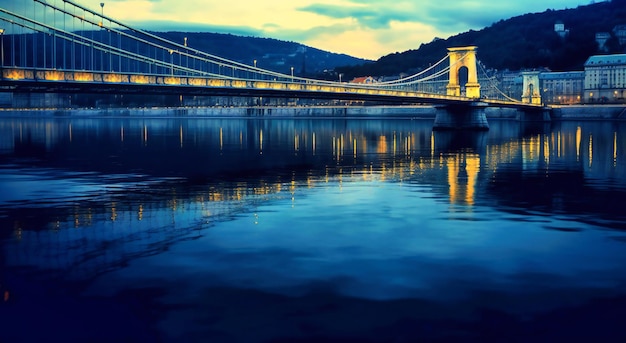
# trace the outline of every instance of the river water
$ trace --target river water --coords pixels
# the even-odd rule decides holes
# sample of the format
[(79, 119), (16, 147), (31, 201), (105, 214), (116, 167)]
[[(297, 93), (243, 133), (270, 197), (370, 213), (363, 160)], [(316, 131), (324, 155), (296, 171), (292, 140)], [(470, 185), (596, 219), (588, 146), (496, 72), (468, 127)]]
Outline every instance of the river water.
[(489, 341), (546, 342), (564, 338), (573, 341), (624, 341), (626, 333), (626, 123), (569, 121), (544, 124), (491, 120), (489, 132), (432, 132), (432, 120), (316, 119), (234, 119), (115, 117), (50, 117), (0, 118), (0, 341), (123, 342), (342, 342)]

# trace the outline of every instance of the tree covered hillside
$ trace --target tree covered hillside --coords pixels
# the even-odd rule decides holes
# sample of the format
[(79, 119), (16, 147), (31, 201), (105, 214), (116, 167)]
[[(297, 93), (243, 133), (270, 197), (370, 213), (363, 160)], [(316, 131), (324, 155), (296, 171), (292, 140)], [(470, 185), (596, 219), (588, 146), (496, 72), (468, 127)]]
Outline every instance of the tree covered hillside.
[[(445, 56), (447, 47), (478, 45), (478, 58), (489, 68), (516, 70), (545, 67), (555, 71), (582, 70), (584, 63), (589, 56), (599, 53), (595, 37), (596, 32), (611, 32), (615, 26), (626, 24), (626, 0), (613, 0), (564, 10), (548, 10), (541, 13), (527, 14), (500, 21), (479, 31), (472, 30), (446, 39), (437, 39), (427, 44), (422, 44), (419, 49), (387, 55), (372, 63), (336, 68), (337, 72), (344, 74), (346, 79), (364, 75), (396, 75), (403, 72), (413, 72), (428, 67), (429, 63), (433, 63)], [(611, 53), (624, 52), (626, 46), (620, 46), (614, 35), (607, 43)], [(554, 30), (555, 22), (562, 22), (570, 33), (562, 39)]]
[(291, 67), (294, 67), (294, 74), (301, 76), (322, 73), (326, 70), (331, 70), (339, 66), (361, 64), (368, 61), (343, 54), (332, 53), (297, 43), (267, 38), (247, 37), (227, 34), (200, 32), (153, 32), (155, 34), (175, 42), (183, 43), (186, 37), (190, 47), (245, 64), (253, 65), (255, 60), (258, 67), (287, 74), (289, 74)]

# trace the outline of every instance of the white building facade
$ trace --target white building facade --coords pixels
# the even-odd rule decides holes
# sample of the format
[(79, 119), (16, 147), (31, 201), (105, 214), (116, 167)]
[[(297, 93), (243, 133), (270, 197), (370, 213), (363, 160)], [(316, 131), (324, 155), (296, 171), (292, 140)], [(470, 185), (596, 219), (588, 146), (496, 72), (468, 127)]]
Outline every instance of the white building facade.
[(584, 66), (585, 70), (583, 102), (587, 103), (624, 103), (626, 95), (626, 54), (613, 54), (611, 55), (597, 55), (589, 57)]

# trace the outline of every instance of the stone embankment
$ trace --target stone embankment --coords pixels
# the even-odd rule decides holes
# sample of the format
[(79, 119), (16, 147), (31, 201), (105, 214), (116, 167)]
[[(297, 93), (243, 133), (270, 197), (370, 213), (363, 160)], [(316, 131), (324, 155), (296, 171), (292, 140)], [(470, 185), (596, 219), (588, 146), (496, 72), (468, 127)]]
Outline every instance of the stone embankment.
[(2, 111), (4, 115), (31, 116), (53, 115), (58, 116), (123, 117), (129, 116), (146, 117), (252, 117), (267, 118), (308, 117), (313, 118), (317, 117), (384, 118), (392, 117), (405, 118), (435, 118), (435, 108), (428, 106), (365, 106), (331, 107), (325, 106), (321, 107), (307, 106), (286, 106), (284, 107), (207, 107), (133, 108), (87, 109), (40, 109), (6, 110)]
[[(157, 107), (152, 108), (64, 109), (5, 109), (0, 112), (0, 116), (80, 116), (103, 117), (239, 117), (280, 118), (300, 117), (308, 118), (435, 118), (437, 109), (431, 106), (341, 106), (333, 107), (323, 106), (319, 107), (311, 106), (286, 106), (284, 107), (171, 107), (167, 108)], [(552, 120), (626, 120), (626, 104), (621, 105), (584, 105), (552, 106), (550, 116)], [(490, 119), (531, 120), (516, 109), (504, 108), (485, 108), (485, 116)]]
[(626, 120), (626, 104), (619, 105), (581, 105), (559, 106), (554, 106), (552, 112), (552, 120), (574, 120), (578, 119), (601, 120)]

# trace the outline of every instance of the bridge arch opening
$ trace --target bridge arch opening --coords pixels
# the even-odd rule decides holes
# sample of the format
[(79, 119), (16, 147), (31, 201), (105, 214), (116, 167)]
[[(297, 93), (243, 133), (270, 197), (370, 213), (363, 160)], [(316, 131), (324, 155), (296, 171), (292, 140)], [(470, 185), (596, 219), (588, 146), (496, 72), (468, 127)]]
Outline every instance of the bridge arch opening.
[(460, 95), (465, 97), (466, 93), (466, 84), (468, 83), (469, 75), (469, 68), (466, 66), (462, 66), (458, 69), (457, 73), (458, 75), (457, 82), (460, 86)]
[[(471, 98), (480, 98), (480, 87), (478, 80), (476, 53), (477, 46), (469, 46), (468, 47), (448, 48), (448, 53), (450, 68), (449, 82), (447, 86), (447, 94), (454, 96), (461, 96), (461, 85), (465, 86), (465, 96)], [(461, 81), (459, 75), (462, 68), (467, 68), (467, 81), (465, 82)]]

